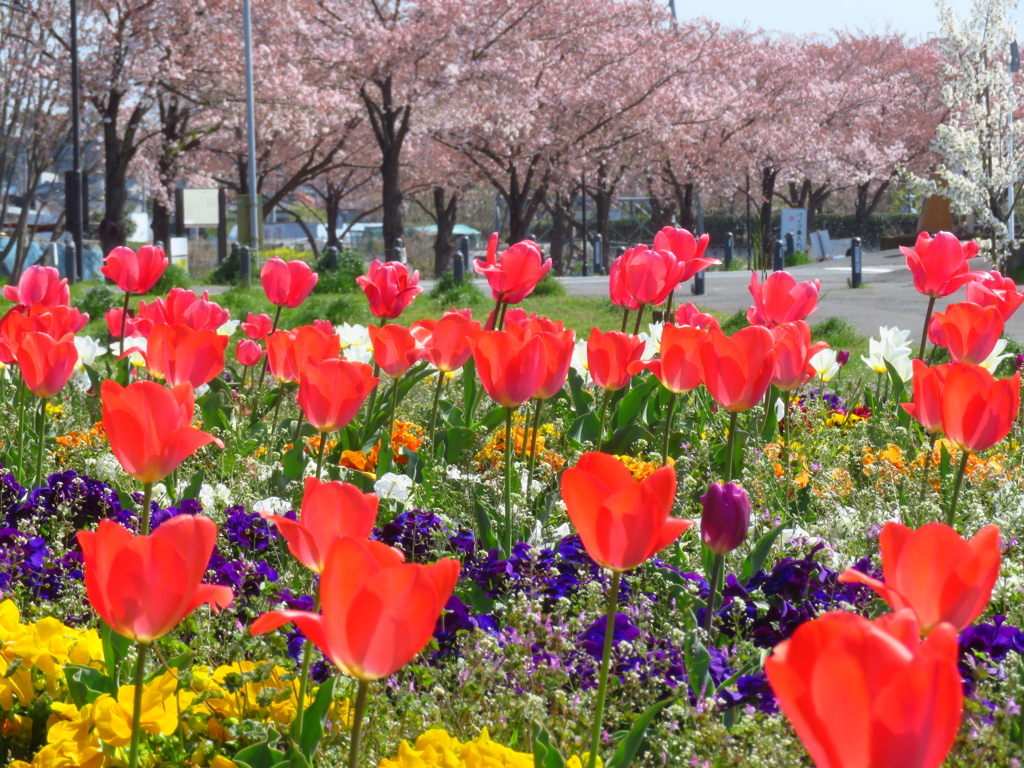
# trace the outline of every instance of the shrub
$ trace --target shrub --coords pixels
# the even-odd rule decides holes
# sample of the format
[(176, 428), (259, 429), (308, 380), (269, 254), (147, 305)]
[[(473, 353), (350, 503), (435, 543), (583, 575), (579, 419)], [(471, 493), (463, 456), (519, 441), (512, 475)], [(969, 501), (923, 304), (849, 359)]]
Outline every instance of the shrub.
[(358, 288), (356, 278), (364, 274), (366, 267), (363, 257), (351, 249), (344, 249), (338, 255), (336, 267), (332, 269), (327, 266), (327, 255), (322, 256), (315, 264), (314, 269), (319, 274), (319, 280), (313, 292), (318, 294), (355, 292)]
[(187, 288), (192, 284), (192, 280), (186, 271), (172, 262), (150, 292), (161, 295), (165, 295), (173, 288)]
[(531, 296), (541, 297), (556, 296), (563, 296), (567, 294), (564, 285), (555, 277), (553, 272), (549, 271), (538, 283), (531, 294)]
[(460, 283), (456, 282), (454, 275), (451, 271), (442, 273), (429, 295), (443, 306), (451, 306), (462, 307), (476, 305), (484, 300), (484, 295), (470, 280), (465, 279)]
[(75, 305), (80, 311), (89, 315), (91, 319), (102, 319), (108, 310), (122, 305), (123, 295), (115, 292), (112, 288), (104, 284), (100, 284), (91, 288), (76, 301)]

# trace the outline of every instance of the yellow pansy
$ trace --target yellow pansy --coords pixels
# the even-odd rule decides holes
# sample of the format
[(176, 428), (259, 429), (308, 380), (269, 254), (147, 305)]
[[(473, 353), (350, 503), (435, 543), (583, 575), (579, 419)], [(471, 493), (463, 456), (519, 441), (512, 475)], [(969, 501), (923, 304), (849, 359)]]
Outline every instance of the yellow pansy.
[[(178, 724), (178, 712), (175, 694), (178, 679), (170, 670), (143, 687), (140, 727), (149, 734), (171, 735), (176, 729)], [(124, 746), (130, 743), (135, 685), (120, 686), (116, 700), (108, 694), (100, 695), (92, 705), (91, 718), (95, 724), (97, 734), (101, 740), (114, 746)]]

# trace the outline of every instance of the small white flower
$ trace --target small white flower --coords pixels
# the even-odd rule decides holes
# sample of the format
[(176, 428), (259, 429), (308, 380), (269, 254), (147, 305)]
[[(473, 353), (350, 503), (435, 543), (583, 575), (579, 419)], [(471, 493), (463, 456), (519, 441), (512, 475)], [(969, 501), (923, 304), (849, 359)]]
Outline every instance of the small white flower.
[(220, 335), (231, 336), (235, 333), (240, 323), (240, 320), (228, 320), (217, 329), (216, 333)]
[(579, 339), (575, 344), (572, 357), (571, 366), (581, 377), (585, 386), (590, 386), (592, 382), (589, 371), (587, 352), (587, 341), (584, 339)]
[(97, 357), (106, 354), (107, 351), (105, 347), (93, 338), (88, 336), (75, 336), (73, 340), (78, 354), (78, 360), (75, 367), (79, 371), (84, 371), (86, 366), (93, 366)]
[(403, 502), (409, 497), (413, 483), (410, 477), (389, 472), (385, 474), (374, 483), (374, 491), (380, 499), (388, 499)]
[[(128, 336), (124, 341), (124, 350), (131, 350), (135, 348), (143, 353), (147, 351), (148, 339), (141, 336)], [(141, 367), (145, 365), (145, 358), (137, 351), (131, 351), (129, 355), (129, 359), (132, 365), (136, 367)], [(122, 353), (120, 340), (110, 345), (110, 349), (111, 353), (120, 357)]]
[(283, 515), (291, 509), (290, 503), (276, 496), (272, 496), (256, 502), (253, 506), (253, 512), (260, 514), (265, 512), (276, 515)]
[(1010, 353), (1003, 354), (1008, 342), (1004, 339), (999, 339), (989, 356), (979, 365), (993, 373), (1003, 360), (1012, 356)]
[[(649, 334), (650, 344), (654, 346), (659, 354), (661, 350), (661, 342), (665, 323), (653, 323), (649, 324)], [(645, 353), (645, 359), (648, 357)]]
[(903, 381), (907, 383), (912, 377), (912, 350), (908, 342), (910, 332), (884, 326), (879, 329), (880, 339), (876, 340), (873, 336), (869, 341), (869, 355), (861, 357), (865, 363), (878, 373), (887, 373), (886, 363), (891, 364)]
[(810, 358), (809, 363), (814, 369), (823, 382), (829, 382), (839, 371), (841, 367), (838, 363), (836, 351), (830, 348), (826, 348), (821, 350)]

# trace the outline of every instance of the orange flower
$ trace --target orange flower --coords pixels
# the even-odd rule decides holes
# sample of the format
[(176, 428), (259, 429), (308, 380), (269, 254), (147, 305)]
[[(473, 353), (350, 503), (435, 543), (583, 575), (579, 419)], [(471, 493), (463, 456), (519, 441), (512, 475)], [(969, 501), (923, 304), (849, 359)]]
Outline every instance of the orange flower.
[(367, 364), (340, 359), (330, 359), (322, 361), (308, 360), (301, 370), (301, 377), (297, 399), (306, 419), (314, 428), (323, 433), (336, 431), (343, 428), (354, 418), (368, 395), (378, 381)]
[(990, 448), (1007, 436), (1018, 414), (1020, 403), (1021, 372), (1008, 379), (996, 380), (990, 372), (980, 366), (963, 363), (954, 363), (949, 366), (943, 387), (942, 398), (942, 425), (947, 438), (962, 450), (977, 452)]
[(166, 634), (193, 610), (204, 603), (216, 610), (231, 605), (233, 595), (230, 587), (202, 584), (215, 543), (218, 528), (213, 521), (201, 515), (180, 515), (165, 522), (148, 536), (136, 536), (118, 523), (101, 519), (97, 531), (79, 531), (77, 535), (83, 554), (87, 595), (94, 610), (119, 634), (142, 643), (148, 643)]
[(72, 334), (66, 334), (57, 341), (41, 331), (28, 331), (21, 335), (13, 350), (25, 384), (32, 393), (41, 398), (51, 398), (64, 388), (73, 372), (79, 356), (75, 347)]
[(815, 376), (816, 371), (809, 361), (815, 354), (829, 346), (826, 342), (811, 343), (811, 329), (805, 321), (800, 320), (777, 325), (771, 330), (775, 342), (776, 360), (771, 383), (784, 392), (789, 392), (801, 386)]
[(662, 331), (660, 355), (659, 359), (636, 361), (629, 364), (628, 369), (632, 375), (644, 369), (650, 370), (666, 389), (677, 394), (687, 392), (697, 388), (701, 383), (699, 356), (699, 348), (707, 334), (706, 330), (690, 326), (677, 326), (670, 324), (665, 324)]
[(546, 371), (546, 348), (543, 341), (537, 336), (528, 337), (514, 331), (482, 331), (474, 341), (474, 358), (481, 383), (488, 395), (499, 405), (506, 407), (518, 407), (532, 398), (544, 382)]
[(840, 581), (867, 584), (897, 611), (907, 607), (913, 610), (925, 635), (945, 621), (960, 631), (969, 625), (985, 610), (1000, 569), (999, 529), (992, 525), (984, 527), (969, 541), (965, 541), (953, 528), (941, 523), (929, 523), (916, 531), (895, 522), (886, 522), (879, 538), (885, 581), (879, 581), (853, 569), (848, 569), (838, 577)]
[(368, 329), (373, 349), (374, 360), (383, 371), (393, 378), (398, 378), (405, 374), (412, 366), (421, 359), (424, 351), (417, 346), (416, 339), (409, 330), (403, 326), (392, 324), (388, 324), (381, 327), (371, 326)]
[(261, 634), (293, 622), (343, 673), (362, 681), (372, 681), (388, 677), (414, 658), (430, 640), (436, 623), (456, 584), (460, 568), (458, 560), (445, 559), (430, 565), (404, 563), (402, 553), (380, 542), (341, 537), (331, 545), (320, 581), (322, 614), (299, 611), (274, 611), (262, 615), (251, 625), (252, 634)]
[(144, 355), (148, 371), (156, 378), (164, 379), (170, 387), (186, 382), (195, 388), (209, 382), (223, 371), (225, 364), (225, 351), (229, 340), (228, 336), (218, 334), (210, 330), (195, 331), (183, 324), (158, 324), (152, 329)]
[(672, 542), (692, 525), (693, 521), (669, 517), (674, 503), (676, 484), (675, 469), (665, 466), (641, 482), (635, 482), (630, 470), (612, 455), (596, 452), (584, 453), (575, 466), (563, 471), (561, 490), (568, 514), (588, 553), (595, 562), (616, 571), (627, 571), (641, 564)]
[(942, 413), (943, 409), (943, 393), (946, 376), (950, 367), (948, 364), (930, 367), (918, 358), (912, 361), (913, 381), (913, 403), (900, 403), (905, 411), (921, 423), (922, 427), (931, 434), (943, 431)]
[(1003, 333), (1004, 324), (998, 308), (991, 306), (986, 307), (970, 302), (962, 302), (949, 305), (945, 313), (935, 312), (930, 322), (929, 335), (932, 342), (947, 349), (953, 361), (980, 364), (988, 358)]
[(774, 339), (771, 332), (763, 326), (752, 326), (740, 330), (731, 336), (725, 336), (722, 332), (712, 329), (700, 346), (699, 353), (702, 380), (713, 398), (725, 409), (731, 412), (742, 412), (750, 409), (762, 399), (770, 384), (775, 368), (776, 353)]
[(633, 375), (630, 370), (632, 364), (640, 361), (645, 345), (641, 338), (616, 331), (604, 333), (593, 327), (587, 342), (587, 356), (589, 373), (598, 387), (610, 391), (616, 391), (626, 387)]

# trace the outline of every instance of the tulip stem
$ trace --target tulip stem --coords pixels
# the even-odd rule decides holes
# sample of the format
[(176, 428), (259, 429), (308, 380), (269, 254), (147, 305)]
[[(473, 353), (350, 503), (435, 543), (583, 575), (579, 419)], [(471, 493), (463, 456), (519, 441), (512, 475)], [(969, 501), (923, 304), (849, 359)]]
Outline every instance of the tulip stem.
[(143, 502), (140, 510), (141, 528), (142, 535), (149, 535), (150, 531), (150, 523), (151, 507), (152, 491), (153, 483), (144, 483), (143, 488)]
[(496, 301), (495, 307), (490, 314), (485, 328), (484, 330), (496, 330), (502, 303), (500, 296)]
[(620, 332), (624, 333), (627, 331), (629, 314), (630, 311), (628, 307), (624, 307), (622, 320)]
[(364, 680), (359, 680), (354, 708), (353, 723), (350, 740), (350, 746), (348, 768), (358, 768), (359, 762), (359, 755), (362, 732), (362, 723), (367, 703), (369, 682)]
[(503, 330), (504, 319), (507, 311), (508, 306), (508, 302), (502, 302), (500, 316), (497, 322), (497, 330)]
[(705, 623), (705, 629), (709, 637), (709, 643), (713, 641), (713, 624), (714, 608), (724, 563), (724, 555), (715, 553), (713, 560), (708, 599), (706, 610)]
[(40, 486), (42, 478), (43, 456), (43, 449), (45, 442), (45, 412), (46, 398), (40, 398), (37, 420), (37, 451), (35, 473), (35, 477), (33, 487), (37, 488)]
[(26, 464), (24, 453), (24, 416), (25, 410), (22, 406), (25, 398), (26, 385), (23, 377), (19, 377), (19, 382), (16, 401), (16, 408), (18, 412), (18, 427), (17, 432), (18, 454), (17, 458), (18, 464), (18, 473), (19, 481), (25, 482), (26, 476), (25, 470)]
[(436, 421), (439, 405), (440, 395), (446, 379), (444, 372), (438, 371), (438, 382), (434, 394), (430, 420), (427, 427), (428, 433), (427, 439), (431, 447), (432, 454), (436, 454), (436, 447), (433, 442)]
[(532, 480), (536, 464), (536, 459), (538, 436), (541, 418), (541, 412), (543, 401), (538, 398), (535, 403), (535, 407), (530, 442), (528, 470), (528, 485)]
[[(264, 362), (259, 379), (259, 383), (255, 386), (257, 390), (261, 389), (269, 366), (269, 351), (267, 355), (264, 359)], [(282, 311), (283, 307), (282, 305), (278, 305), (275, 314), (271, 329), (268, 336), (276, 331)]]
[(511, 557), (513, 541), (513, 528), (511, 494), (512, 456), (513, 448), (512, 429), (513, 407), (506, 407), (505, 430), (505, 481), (503, 491), (503, 500), (505, 515), (505, 557)]
[(951, 527), (955, 527), (955, 523), (958, 500), (967, 465), (970, 455), (969, 451), (963, 450), (957, 473), (952, 497), (946, 518), (946, 524)]
[(663, 447), (663, 466), (667, 466), (669, 461), (669, 453), (671, 432), (677, 393), (671, 392), (669, 397), (668, 408), (665, 424), (665, 431)]
[(927, 344), (930, 319), (935, 305), (936, 297), (934, 296), (930, 296), (925, 318), (919, 353), (919, 357), (923, 363)]
[(300, 408), (298, 416), (296, 427), (293, 437), (292, 441), (293, 445), (298, 445), (301, 436), (301, 432), (304, 421), (304, 414)]
[(397, 411), (399, 384), (401, 377), (394, 378), (392, 396), (392, 401), (390, 411), (390, 418), (388, 423), (387, 436), (387, 445), (390, 446), (393, 438), (395, 428)]
[(595, 715), (590, 736), (590, 749), (587, 768), (595, 768), (597, 763), (603, 720), (603, 715), (607, 691), (611, 657), (613, 648), (613, 643), (616, 611), (621, 577), (621, 572), (613, 570), (608, 599), (606, 623)]
[(735, 445), (735, 437), (737, 426), (738, 412), (730, 412), (730, 418), (729, 431), (727, 437), (726, 463), (724, 471), (724, 483), (732, 482), (733, 469)]
[(926, 496), (929, 487), (928, 478), (932, 456), (937, 437), (937, 433), (931, 432), (928, 451), (925, 457), (924, 466), (922, 476), (922, 483), (919, 498), (919, 503), (923, 502)]
[[(296, 710), (295, 735), (296, 749), (301, 742), (303, 727), (303, 717), (308, 686), (313, 644), (307, 637), (303, 644), (303, 656), (300, 675), (298, 697)], [(314, 584), (314, 593), (313, 613), (319, 613), (320, 607), (320, 593)]]
[(784, 405), (783, 426), (784, 433), (781, 439), (781, 460), (783, 475), (783, 480), (784, 500), (788, 517), (789, 497), (789, 487), (788, 483), (789, 479), (790, 443), (791, 439), (790, 428), (790, 392), (782, 392)]
[(367, 410), (366, 419), (363, 430), (362, 438), (364, 443), (369, 436), (372, 426), (374, 410), (378, 390), (380, 383), (379, 377), (380, 373), (380, 367), (375, 358), (374, 362), (373, 377), (377, 379), (370, 393)]
[[(124, 355), (126, 344), (125, 333), (126, 335), (126, 326), (130, 297), (130, 293), (126, 290), (123, 304), (120, 331), (120, 355)], [(127, 360), (127, 369), (130, 380), (131, 363), (129, 357)]]
[(633, 334), (634, 336), (638, 335), (642, 319), (644, 313), (645, 305), (641, 303), (637, 311), (637, 315), (634, 327)]
[(141, 735), (141, 720), (145, 670), (145, 660), (149, 647), (148, 643), (138, 642), (134, 686), (131, 739), (130, 743), (129, 768), (137, 768)]
[(327, 440), (327, 435), (330, 433), (320, 433), (320, 439), (318, 448), (316, 470), (315, 476), (318, 481), (320, 480)]
[(672, 311), (675, 287), (670, 292), (667, 299), (666, 308), (663, 314), (663, 322), (666, 324), (672, 324)]
[(610, 390), (605, 390), (602, 400), (598, 415), (599, 427), (598, 439), (596, 447), (599, 451), (604, 440), (605, 422), (605, 418), (611, 392)]

